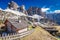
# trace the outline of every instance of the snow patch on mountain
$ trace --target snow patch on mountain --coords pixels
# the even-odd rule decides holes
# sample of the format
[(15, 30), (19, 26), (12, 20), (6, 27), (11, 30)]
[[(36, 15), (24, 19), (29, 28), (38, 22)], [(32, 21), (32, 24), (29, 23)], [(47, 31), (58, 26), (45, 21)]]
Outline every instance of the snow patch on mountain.
[(6, 9), (2, 11), (10, 12), (17, 15), (21, 16), (25, 16), (27, 15), (23, 13), (18, 11), (9, 9)]

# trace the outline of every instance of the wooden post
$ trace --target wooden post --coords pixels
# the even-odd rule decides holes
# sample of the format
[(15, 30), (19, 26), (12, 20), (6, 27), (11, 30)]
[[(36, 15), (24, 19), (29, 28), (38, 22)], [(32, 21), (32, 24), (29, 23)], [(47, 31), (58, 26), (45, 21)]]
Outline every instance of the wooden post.
[(0, 36), (1, 38), (1, 33)]
[(8, 40), (10, 40), (9, 33), (8, 35)]

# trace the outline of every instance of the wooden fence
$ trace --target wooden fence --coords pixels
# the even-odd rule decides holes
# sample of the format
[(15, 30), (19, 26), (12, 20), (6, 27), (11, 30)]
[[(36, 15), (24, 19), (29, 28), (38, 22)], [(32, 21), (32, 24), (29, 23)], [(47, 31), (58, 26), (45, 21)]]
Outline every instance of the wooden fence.
[(35, 30), (33, 29), (34, 30), (27, 31), (20, 33), (16, 33), (5, 35), (3, 37), (3, 34), (0, 38), (0, 40), (16, 40), (14, 39), (19, 40), (21, 40), (19, 39), (30, 34)]

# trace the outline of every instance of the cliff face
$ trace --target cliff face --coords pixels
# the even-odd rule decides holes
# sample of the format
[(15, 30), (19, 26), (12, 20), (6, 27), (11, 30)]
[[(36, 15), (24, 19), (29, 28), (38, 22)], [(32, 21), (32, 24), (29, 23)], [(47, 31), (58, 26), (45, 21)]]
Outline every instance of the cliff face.
[(45, 16), (45, 13), (41, 11), (41, 8), (35, 7), (31, 7), (27, 10), (28, 14), (28, 15), (32, 15), (37, 14), (43, 16)]
[(34, 32), (31, 34), (23, 38), (20, 39), (22, 40), (58, 40), (46, 31), (40, 27), (36, 27)]
[(47, 18), (54, 21), (60, 25), (60, 13), (54, 13), (50, 14), (46, 14)]

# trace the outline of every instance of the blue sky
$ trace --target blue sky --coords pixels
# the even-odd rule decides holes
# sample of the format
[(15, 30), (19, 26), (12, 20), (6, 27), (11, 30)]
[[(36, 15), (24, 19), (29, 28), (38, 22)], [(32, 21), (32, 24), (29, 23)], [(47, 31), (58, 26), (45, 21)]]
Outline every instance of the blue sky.
[(30, 6), (41, 7), (50, 8), (51, 11), (56, 10), (60, 10), (60, 0), (0, 0), (0, 8), (4, 9), (7, 8), (8, 2), (13, 1), (14, 1), (19, 5), (20, 5), (24, 4), (26, 7), (27, 10)]

